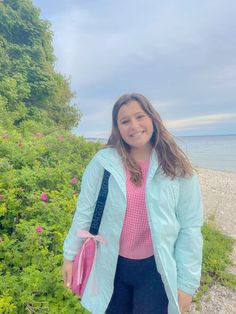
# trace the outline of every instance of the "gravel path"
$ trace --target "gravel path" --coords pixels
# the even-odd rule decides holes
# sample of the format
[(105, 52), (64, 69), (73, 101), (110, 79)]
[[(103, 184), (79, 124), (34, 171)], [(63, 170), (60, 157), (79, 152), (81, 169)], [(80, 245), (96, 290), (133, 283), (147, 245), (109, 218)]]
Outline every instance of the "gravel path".
[[(235, 238), (236, 241), (236, 173), (227, 172), (205, 169), (201, 168), (197, 168), (201, 187), (204, 210), (204, 217), (206, 222), (214, 214), (216, 224), (222, 231), (222, 232)], [(201, 304), (202, 308), (199, 312), (195, 308), (195, 304), (192, 304), (188, 313), (191, 314), (236, 314), (236, 293), (229, 289), (216, 284), (210, 288), (208, 293), (203, 298)], [(236, 275), (236, 244), (231, 257), (235, 265), (228, 270)]]

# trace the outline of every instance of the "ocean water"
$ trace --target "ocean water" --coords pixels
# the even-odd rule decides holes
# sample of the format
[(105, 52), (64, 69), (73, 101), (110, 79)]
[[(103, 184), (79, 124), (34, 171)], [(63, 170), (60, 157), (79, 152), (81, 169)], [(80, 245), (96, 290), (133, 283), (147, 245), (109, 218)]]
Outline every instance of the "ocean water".
[(219, 136), (197, 136), (175, 137), (177, 143), (184, 151), (188, 156), (194, 165), (203, 168), (219, 170), (223, 171), (236, 172), (236, 135), (223, 135)]
[[(193, 136), (175, 137), (176, 142), (183, 150), (187, 154), (193, 165), (204, 168), (224, 171), (231, 172), (236, 172), (236, 135), (219, 135), (215, 136)], [(102, 143), (106, 143), (107, 139), (88, 139), (91, 140), (98, 140), (102, 142)]]

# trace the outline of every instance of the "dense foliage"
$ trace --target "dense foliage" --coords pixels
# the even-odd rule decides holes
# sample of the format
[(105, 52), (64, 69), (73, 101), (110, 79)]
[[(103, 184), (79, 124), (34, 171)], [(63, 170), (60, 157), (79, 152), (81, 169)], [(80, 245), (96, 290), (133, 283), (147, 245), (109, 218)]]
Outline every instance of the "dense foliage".
[[(52, 40), (52, 35), (49, 22), (39, 18), (40, 11), (32, 5), (31, 0), (4, 0), (0, 2), (0, 114), (1, 118), (0, 123), (4, 123), (5, 127), (19, 126), (23, 128), (27, 125), (31, 123), (30, 120), (38, 121), (40, 117), (43, 124), (60, 126), (68, 130), (77, 125), (80, 118), (80, 113), (78, 108), (74, 105), (70, 105), (71, 100), (74, 96), (70, 89), (69, 82), (62, 74), (58, 73), (54, 70), (55, 56), (53, 55)], [(8, 118), (3, 120), (3, 114)]]
[(0, 245), (0, 313), (37, 313), (44, 308), (44, 313), (86, 313), (82, 309), (77, 297), (73, 295), (64, 288), (61, 275), (62, 255), (62, 245), (69, 228), (75, 207), (80, 185), (81, 178), (84, 168), (101, 145), (88, 143), (82, 138), (77, 138), (69, 133), (63, 133), (56, 132), (50, 135), (34, 134), (23, 138), (18, 132), (6, 133), (0, 129), (0, 228), (1, 232)]

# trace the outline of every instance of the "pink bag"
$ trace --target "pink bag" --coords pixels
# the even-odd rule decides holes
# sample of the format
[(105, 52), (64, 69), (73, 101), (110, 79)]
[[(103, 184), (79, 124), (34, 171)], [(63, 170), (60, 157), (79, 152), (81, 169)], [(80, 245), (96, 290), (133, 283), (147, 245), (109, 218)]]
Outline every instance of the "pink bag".
[[(72, 280), (71, 289), (74, 293), (79, 295), (81, 297), (83, 296), (84, 290), (91, 272), (94, 261), (96, 257), (97, 249), (97, 245), (96, 241), (100, 242), (105, 243), (105, 241), (102, 236), (98, 235), (93, 235), (85, 230), (81, 230), (77, 233), (79, 237), (86, 238), (82, 246), (78, 252), (73, 262), (72, 275)], [(93, 289), (95, 288), (93, 281)]]
[[(71, 290), (76, 294), (82, 297), (88, 280), (96, 257), (97, 251), (97, 245), (96, 241), (106, 243), (102, 236), (97, 234), (98, 232), (103, 213), (104, 208), (108, 192), (108, 181), (110, 176), (110, 172), (105, 169), (104, 172), (101, 186), (94, 212), (91, 224), (89, 231), (83, 230), (78, 231), (78, 236), (85, 239), (84, 243), (78, 252), (74, 260), (72, 270), (72, 277)], [(92, 285), (93, 293), (95, 289), (94, 276), (93, 274)]]

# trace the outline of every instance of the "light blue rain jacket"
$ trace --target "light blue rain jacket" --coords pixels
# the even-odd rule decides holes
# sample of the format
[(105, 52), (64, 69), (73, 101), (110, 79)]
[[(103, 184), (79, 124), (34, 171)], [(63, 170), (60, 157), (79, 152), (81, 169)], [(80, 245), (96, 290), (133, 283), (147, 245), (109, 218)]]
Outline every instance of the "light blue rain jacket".
[[(158, 170), (158, 157), (153, 149), (150, 161), (146, 184), (146, 204), (157, 269), (161, 275), (169, 301), (168, 314), (180, 314), (178, 303), (177, 288), (193, 296), (200, 283), (202, 255), (202, 241), (201, 228), (203, 220), (201, 194), (197, 175), (195, 174), (190, 178), (183, 178), (177, 177), (173, 180)], [(73, 260), (83, 241), (77, 237), (77, 231), (82, 229), (89, 230), (105, 167), (111, 174), (109, 181), (109, 190), (99, 232), (107, 241), (106, 245), (99, 243), (96, 261), (94, 265), (82, 298), (81, 303), (84, 307), (94, 314), (104, 314), (113, 293), (113, 285), (119, 251), (119, 241), (126, 209), (126, 182), (124, 168), (120, 156), (114, 148), (105, 148), (98, 152), (88, 165), (83, 175), (80, 193), (72, 225), (64, 242), (64, 257), (68, 260)]]

